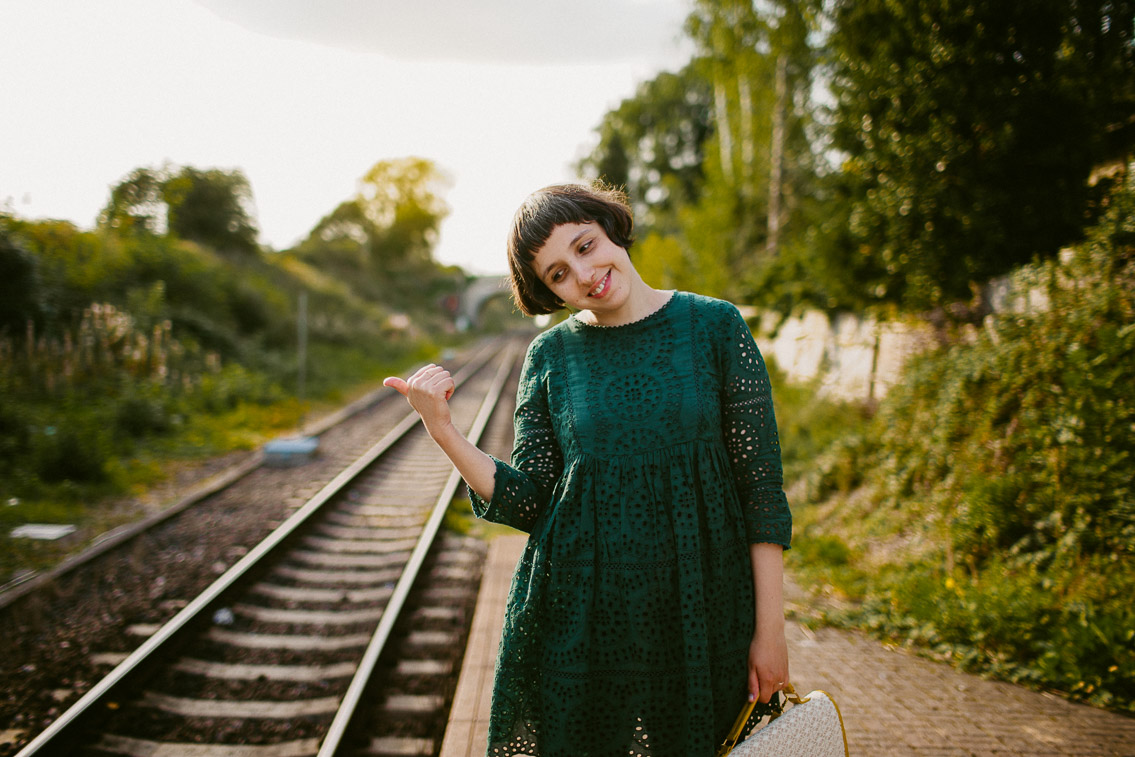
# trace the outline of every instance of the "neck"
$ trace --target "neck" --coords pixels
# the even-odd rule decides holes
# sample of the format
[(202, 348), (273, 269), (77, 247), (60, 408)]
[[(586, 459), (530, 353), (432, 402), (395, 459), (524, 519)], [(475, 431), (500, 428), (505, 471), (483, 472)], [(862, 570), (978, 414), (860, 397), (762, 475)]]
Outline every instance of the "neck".
[(626, 301), (618, 310), (609, 312), (597, 312), (589, 310), (581, 311), (577, 317), (581, 317), (584, 321), (593, 325), (604, 326), (617, 326), (631, 323), (646, 317), (664, 305), (672, 294), (668, 291), (654, 289), (646, 284), (638, 277), (633, 284), (631, 292)]

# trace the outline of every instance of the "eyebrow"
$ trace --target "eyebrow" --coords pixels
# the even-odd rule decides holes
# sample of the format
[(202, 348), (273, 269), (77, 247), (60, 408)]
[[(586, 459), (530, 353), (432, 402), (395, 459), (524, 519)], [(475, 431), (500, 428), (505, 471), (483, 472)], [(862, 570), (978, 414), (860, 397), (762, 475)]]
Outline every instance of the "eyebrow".
[[(580, 239), (591, 231), (590, 227), (586, 227), (578, 231), (569, 242), (569, 248), (574, 247)], [(548, 274), (555, 266), (558, 262), (551, 262), (544, 270), (542, 278), (547, 278)]]

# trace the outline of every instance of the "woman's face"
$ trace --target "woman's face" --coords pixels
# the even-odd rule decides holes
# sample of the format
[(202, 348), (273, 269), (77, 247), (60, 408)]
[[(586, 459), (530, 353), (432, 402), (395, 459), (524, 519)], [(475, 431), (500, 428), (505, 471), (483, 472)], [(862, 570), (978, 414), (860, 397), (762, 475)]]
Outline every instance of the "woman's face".
[(623, 306), (631, 289), (633, 268), (626, 250), (611, 241), (600, 224), (594, 222), (565, 224), (555, 227), (545, 244), (538, 250), (532, 262), (533, 269), (544, 284), (564, 303), (578, 310), (611, 311)]

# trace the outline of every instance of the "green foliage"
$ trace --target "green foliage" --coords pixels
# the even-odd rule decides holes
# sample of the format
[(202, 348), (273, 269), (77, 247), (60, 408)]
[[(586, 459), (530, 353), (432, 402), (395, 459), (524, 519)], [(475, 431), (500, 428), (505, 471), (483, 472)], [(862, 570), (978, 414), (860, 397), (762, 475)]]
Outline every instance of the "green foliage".
[(109, 434), (99, 418), (68, 413), (73, 418), (61, 426), (44, 426), (34, 435), (30, 451), (30, 467), (42, 480), (51, 482), (68, 481), (80, 483), (101, 483), (107, 480), (106, 464), (113, 451)]
[(338, 280), (357, 297), (379, 301), (399, 310), (416, 309), (424, 299), (439, 303), (445, 296), (453, 294), (465, 279), (458, 269), (440, 267), (431, 259), (440, 224), (449, 211), (441, 195), (450, 180), (434, 163), (421, 157), (378, 161), (360, 180), (356, 194), (319, 221), (305, 240), (288, 254)]
[[(819, 382), (790, 383), (771, 357), (765, 357), (773, 388), (774, 410), (776, 415), (782, 462), (786, 480), (796, 480), (816, 469), (816, 460), (850, 438), (859, 438), (867, 426), (870, 416), (869, 409), (862, 404), (832, 399), (819, 395)], [(848, 490), (854, 483), (849, 482), (841, 490)]]
[(874, 264), (860, 267), (860, 282), (869, 295), (920, 309), (970, 297), (972, 282), (981, 282), (1041, 255), (1049, 256), (1078, 235), (1097, 197), (1085, 183), (1093, 166), (1124, 152), (1113, 143), (1116, 126), (1126, 123), (1135, 101), (1135, 3), (1106, 0), (982, 1), (844, 0), (835, 3), (830, 48), (835, 106), (833, 139), (845, 157), (840, 178), (849, 196), (848, 237), (834, 254), (848, 262), (860, 249)]
[(310, 288), (308, 393), (314, 397), (338, 396), (347, 386), (376, 380), (395, 363), (418, 353), (422, 337), (396, 333), (385, 326), (388, 310), (351, 297), (322, 280), (303, 281), (270, 259), (221, 257), (210, 248), (141, 230), (84, 232), (69, 223), (2, 218), (0, 262), (25, 292), (4, 301), (7, 328), (0, 330), (0, 483), (10, 498), (40, 500), (100, 495), (121, 490), (146, 470), (131, 468), (131, 458), (165, 446), (179, 454), (199, 455), (247, 442), (238, 434), (217, 434), (204, 419), (240, 413), (255, 421), (246, 408), (278, 406), (289, 398), (283, 387), (296, 387), (295, 300), (300, 289)]
[(36, 320), (39, 316), (39, 288), (37, 260), (27, 251), (10, 239), (2, 218), (0, 218), (0, 334), (16, 332), (24, 328), (28, 319)]
[(1135, 613), (1129, 599), (1135, 587), (1131, 572), (1113, 561), (1097, 558), (1053, 565), (1043, 569), (996, 561), (975, 576), (923, 563), (904, 564), (901, 570), (872, 571), (867, 578), (840, 567), (840, 555), (831, 556), (814, 549), (793, 558), (803, 565), (812, 560), (819, 569), (803, 567), (849, 586), (860, 602), (832, 611), (827, 621), (856, 625), (970, 671), (987, 673), (1013, 682), (1060, 691), (1098, 706), (1135, 711), (1135, 654), (1133, 650)]
[[(142, 490), (160, 480), (173, 462), (254, 446), (298, 425), (314, 404), (339, 403), (414, 362), (433, 358), (437, 348), (427, 334), (442, 332), (448, 321), (438, 302), (465, 280), (460, 270), (436, 267), (429, 256), (445, 206), (432, 191), (440, 186), (441, 176), (427, 161), (380, 162), (365, 179), (350, 212), (336, 220), (365, 222), (374, 233), (360, 242), (343, 233), (311, 248), (312, 264), (295, 254), (259, 254), (247, 182), (240, 173), (188, 168), (137, 169), (113, 189), (95, 232), (60, 221), (28, 221), (0, 214), (0, 490), (9, 504), (0, 508), (0, 533), (28, 521), (76, 523), (80, 534), (71, 545), (50, 546), (0, 536), (0, 583), (10, 571), (44, 567), (93, 536), (141, 515), (111, 497)], [(307, 294), (308, 355), (303, 402), (294, 396), (300, 370), (296, 353), (297, 299)], [(344, 264), (317, 267), (323, 254)]]
[(138, 168), (113, 187), (108, 203), (99, 214), (98, 225), (124, 235), (144, 234), (163, 235), (168, 228), (168, 209), (163, 192), (163, 185), (167, 179), (162, 171), (148, 168)]
[(606, 115), (598, 128), (598, 145), (578, 165), (582, 175), (626, 186), (646, 248), (639, 255), (650, 266), (650, 281), (730, 298), (761, 302), (764, 293), (756, 287), (778, 263), (780, 248), (800, 238), (809, 226), (816, 169), (812, 139), (815, 123), (809, 99), (817, 56), (810, 43), (818, 25), (818, 4), (809, 0), (785, 0), (757, 5), (733, 0), (699, 0), (687, 20), (687, 31), (698, 47), (699, 55), (677, 73), (664, 73), (641, 85), (635, 94)]
[(356, 195), (343, 203), (318, 223), (298, 251), (310, 257), (331, 256), (339, 263), (358, 269), (368, 264), (379, 273), (388, 268), (429, 261), (435, 244), (440, 223), (449, 212), (440, 194), (449, 183), (448, 177), (431, 161), (419, 158), (377, 161), (359, 181)]
[(432, 161), (413, 157), (376, 162), (360, 180), (356, 200), (372, 229), (380, 231), (370, 239), (372, 257), (379, 263), (413, 260), (428, 261), (436, 244), (439, 224), (449, 212), (441, 194), (451, 181)]
[(664, 72), (640, 85), (634, 96), (626, 99), (615, 109), (606, 113), (597, 129), (599, 140), (589, 155), (581, 159), (578, 168), (581, 174), (625, 189), (633, 207), (640, 238), (649, 234), (677, 231), (677, 210), (696, 200), (701, 193), (706, 144), (712, 132), (712, 85), (692, 62), (677, 73)]
[(1131, 195), (1121, 195), (1104, 223), (1066, 264), (1050, 262), (1026, 268), (1015, 276), (1015, 291), (1042, 295), (1048, 306), (991, 319), (972, 344), (959, 344), (914, 362), (903, 385), (880, 410), (880, 444), (893, 452), (887, 465), (896, 498), (933, 487), (949, 473), (962, 502), (953, 517), (955, 545), (978, 560), (1004, 550), (1027, 554), (1053, 550), (1062, 553), (1129, 552), (1135, 541), (1135, 526), (1131, 472), (1135, 455), (1135, 290), (1134, 246), (1122, 240), (1133, 222)]
[[(76, 324), (92, 303), (109, 303), (127, 312), (145, 330), (169, 320), (183, 342), (217, 352), (224, 358), (251, 359), (254, 342), (278, 345), (295, 332), (289, 299), (270, 278), (271, 267), (255, 260), (233, 261), (221, 258), (210, 250), (171, 238), (148, 235), (117, 235), (81, 231), (62, 221), (29, 222), (12, 219), (7, 224), (10, 234), (20, 239), (37, 261), (39, 309), (45, 311), (42, 326), (47, 334), (61, 338), (62, 332)], [(24, 312), (24, 320), (35, 319), (35, 308)]]
[(190, 167), (185, 167), (165, 181), (162, 188), (163, 196), (167, 203), (169, 230), (177, 236), (209, 246), (222, 253), (249, 255), (258, 253), (257, 229), (250, 212), (252, 201), (251, 189), (245, 176), (239, 170), (225, 171), (217, 169), (201, 170)]
[[(802, 541), (838, 538), (850, 548), (850, 559), (817, 547), (803, 550), (795, 569), (834, 581), (859, 604), (833, 616), (922, 647), (970, 669), (985, 670), (1014, 681), (1055, 688), (1098, 705), (1135, 710), (1135, 660), (1131, 595), (1135, 587), (1135, 208), (1135, 192), (1113, 194), (1101, 222), (1088, 231), (1087, 240), (1060, 260), (1037, 263), (1014, 273), (1007, 311), (988, 319), (983, 330), (961, 329), (952, 344), (915, 359), (879, 408), (865, 434), (853, 433), (817, 457), (819, 472), (809, 478), (811, 500), (838, 492), (828, 503), (797, 510)], [(860, 474), (843, 483), (850, 463)]]
[[(687, 20), (686, 31), (697, 47), (697, 56), (678, 73), (665, 73), (644, 84), (598, 124), (598, 145), (579, 163), (580, 174), (627, 186), (644, 240), (666, 256), (651, 272), (652, 280), (790, 312), (803, 307), (920, 311), (971, 300), (978, 285), (1080, 238), (1135, 145), (1135, 2), (1128, 0), (969, 1), (866, 0), (746, 2), (742, 0), (697, 0)], [(811, 95), (819, 83), (827, 84), (835, 104), (822, 106)]]
[(167, 166), (160, 169), (138, 168), (112, 188), (108, 203), (100, 213), (99, 226), (123, 236), (169, 234), (208, 246), (221, 253), (248, 256), (258, 253), (256, 224), (252, 216), (253, 203), (250, 185), (242, 172), (213, 169), (203, 170), (188, 166), (177, 169)]

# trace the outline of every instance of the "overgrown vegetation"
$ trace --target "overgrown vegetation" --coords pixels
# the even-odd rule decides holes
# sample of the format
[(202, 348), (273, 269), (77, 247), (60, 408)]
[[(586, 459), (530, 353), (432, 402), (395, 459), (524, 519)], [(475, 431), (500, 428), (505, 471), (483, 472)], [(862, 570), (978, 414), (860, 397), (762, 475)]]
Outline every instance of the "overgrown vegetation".
[[(314, 406), (337, 402), (433, 353), (453, 328), (439, 301), (465, 281), (459, 270), (437, 266), (431, 259), (434, 230), (445, 208), (417, 174), (401, 176), (399, 162), (379, 163), (368, 177), (374, 194), (387, 193), (370, 205), (369, 233), (384, 240), (381, 255), (372, 251), (366, 238), (353, 242), (367, 261), (351, 269), (327, 263), (328, 247), (315, 233), (301, 252), (272, 253), (254, 245), (255, 224), (243, 209), (249, 191), (242, 175), (216, 170), (138, 169), (113, 189), (97, 230), (84, 231), (67, 222), (26, 220), (0, 215), (0, 496), (0, 584), (13, 570), (42, 567), (58, 557), (56, 547), (8, 538), (10, 528), (27, 522), (76, 523), (81, 541), (136, 515), (109, 504), (115, 495), (140, 492), (166, 475), (171, 462), (253, 447), (297, 425)], [(308, 352), (304, 398), (298, 398), (297, 305), (301, 293), (306, 296)], [(402, 212), (400, 193), (414, 192), (414, 213)], [(380, 297), (396, 281), (398, 297)], [(399, 212), (382, 217), (383, 201)], [(433, 171), (427, 160), (412, 165)], [(408, 276), (423, 286), (407, 286)], [(224, 237), (222, 226), (238, 236)], [(406, 263), (384, 266), (387, 259)]]
[(597, 145), (580, 163), (581, 173), (625, 187), (635, 206), (644, 278), (656, 286), (684, 288), (788, 312), (798, 307), (922, 311), (969, 299), (974, 285), (1077, 241), (1135, 142), (1135, 3), (1130, 0), (733, 0), (694, 0), (685, 28), (698, 53), (683, 69), (645, 82), (597, 125)]
[[(790, 564), (802, 581), (836, 598), (825, 619), (860, 626), (973, 670), (1040, 687), (1056, 689), (1096, 705), (1135, 712), (1135, 482), (1135, 193), (1116, 193), (1102, 219), (1064, 259), (1025, 266), (1012, 276), (1013, 309), (988, 319), (983, 330), (960, 329), (950, 344), (915, 359), (867, 425), (852, 424), (818, 456), (804, 480), (808, 505), (796, 509), (797, 534)], [(786, 434), (786, 457), (793, 459), (792, 434)]]

